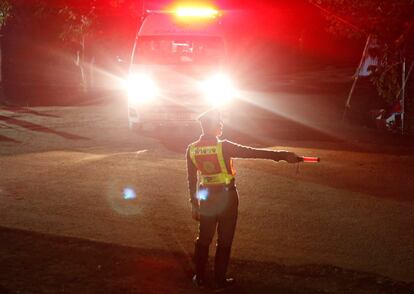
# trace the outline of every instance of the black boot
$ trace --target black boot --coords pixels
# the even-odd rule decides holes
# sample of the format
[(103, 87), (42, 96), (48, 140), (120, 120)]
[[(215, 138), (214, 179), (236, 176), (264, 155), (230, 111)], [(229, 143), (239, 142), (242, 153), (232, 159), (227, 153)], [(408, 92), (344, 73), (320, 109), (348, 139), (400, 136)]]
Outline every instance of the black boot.
[(205, 286), (205, 278), (206, 266), (208, 261), (209, 247), (198, 243), (196, 241), (194, 257), (195, 269), (195, 274), (193, 278), (193, 282), (197, 287), (201, 287)]
[(225, 247), (217, 246), (216, 250), (215, 261), (214, 273), (215, 277), (215, 288), (216, 292), (227, 288), (232, 286), (235, 282), (233, 278), (226, 278), (226, 274), (231, 252), (231, 247)]

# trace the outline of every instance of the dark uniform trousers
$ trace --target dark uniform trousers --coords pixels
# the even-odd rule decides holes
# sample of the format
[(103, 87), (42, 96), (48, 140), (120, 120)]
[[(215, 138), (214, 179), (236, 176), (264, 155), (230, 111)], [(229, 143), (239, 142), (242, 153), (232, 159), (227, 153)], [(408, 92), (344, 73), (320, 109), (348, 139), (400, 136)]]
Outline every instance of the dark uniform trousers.
[(208, 259), (209, 247), (217, 229), (218, 234), (216, 248), (214, 271), (215, 280), (219, 282), (225, 279), (227, 268), (229, 261), (233, 239), (237, 221), (239, 200), (237, 191), (235, 187), (231, 187), (207, 188), (207, 195), (205, 200), (200, 200), (200, 215), (199, 234), (196, 242), (195, 255), (196, 273), (199, 278), (204, 279), (206, 266)]

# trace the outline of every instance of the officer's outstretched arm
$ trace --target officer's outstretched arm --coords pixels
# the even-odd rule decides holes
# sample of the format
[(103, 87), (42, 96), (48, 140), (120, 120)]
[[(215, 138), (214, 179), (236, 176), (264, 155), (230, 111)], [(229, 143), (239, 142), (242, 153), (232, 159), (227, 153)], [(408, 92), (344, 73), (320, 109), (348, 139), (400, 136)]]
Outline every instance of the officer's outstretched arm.
[(235, 143), (225, 140), (227, 141), (223, 141), (223, 153), (228, 156), (232, 158), (241, 158), (264, 159), (268, 159), (278, 161), (286, 161), (290, 163), (296, 163), (302, 161), (302, 157), (301, 157), (296, 154), (292, 152), (282, 150), (278, 150), (260, 149), (242, 145)]

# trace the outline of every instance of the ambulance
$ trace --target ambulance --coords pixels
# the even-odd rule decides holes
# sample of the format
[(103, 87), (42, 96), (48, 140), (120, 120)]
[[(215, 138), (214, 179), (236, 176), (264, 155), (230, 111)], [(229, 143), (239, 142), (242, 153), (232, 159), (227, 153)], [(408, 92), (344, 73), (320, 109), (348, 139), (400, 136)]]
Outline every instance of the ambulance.
[(147, 11), (142, 23), (138, 30), (132, 52), (129, 74), (126, 84), (128, 100), (128, 120), (130, 129), (139, 129), (146, 125), (165, 125), (194, 122), (199, 114), (208, 109), (218, 107), (224, 110), (228, 108), (230, 102), (236, 95), (236, 88), (226, 67), (227, 53), (224, 34), (221, 21), (222, 17), (220, 11), (209, 7), (200, 7), (196, 8), (186, 7), (162, 11)]

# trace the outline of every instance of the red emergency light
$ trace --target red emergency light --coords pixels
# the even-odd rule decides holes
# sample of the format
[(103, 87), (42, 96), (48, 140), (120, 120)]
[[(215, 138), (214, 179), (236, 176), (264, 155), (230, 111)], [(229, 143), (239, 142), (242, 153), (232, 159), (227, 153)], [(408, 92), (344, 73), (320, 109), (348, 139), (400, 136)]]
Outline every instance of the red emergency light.
[(219, 15), (219, 11), (215, 9), (211, 8), (185, 7), (180, 7), (176, 9), (175, 10), (175, 14), (179, 17), (201, 18), (217, 18)]
[(320, 162), (320, 158), (318, 157), (311, 157), (303, 156), (302, 158), (303, 162), (308, 163), (316, 163)]

